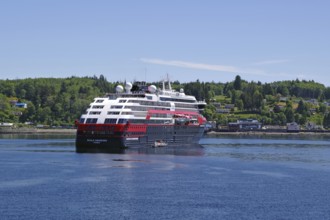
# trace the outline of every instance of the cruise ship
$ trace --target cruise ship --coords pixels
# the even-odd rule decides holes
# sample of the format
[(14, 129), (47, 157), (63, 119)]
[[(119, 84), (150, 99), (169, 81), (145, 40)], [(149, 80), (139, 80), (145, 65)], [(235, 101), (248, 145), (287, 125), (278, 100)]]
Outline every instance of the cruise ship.
[[(201, 114), (206, 105), (205, 101), (197, 101), (194, 96), (186, 95), (183, 89), (179, 91), (172, 90), (170, 80), (161, 82), (162, 85), (158, 88), (154, 85), (148, 85), (144, 82), (127, 83), (124, 87), (121, 85), (117, 85), (115, 93), (107, 94), (103, 97), (96, 97), (77, 123), (76, 148), (76, 152), (112, 152), (117, 149), (159, 147), (193, 145), (198, 143), (204, 132), (206, 120)], [(161, 145), (156, 143), (162, 143)]]

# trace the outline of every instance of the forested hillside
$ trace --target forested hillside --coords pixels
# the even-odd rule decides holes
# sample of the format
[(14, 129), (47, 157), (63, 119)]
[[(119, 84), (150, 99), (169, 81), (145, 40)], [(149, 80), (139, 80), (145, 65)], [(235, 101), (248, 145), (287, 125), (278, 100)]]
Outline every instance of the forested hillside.
[[(73, 77), (64, 79), (58, 78), (44, 78), (13, 80), (4, 80), (0, 81), (0, 122), (33, 122), (34, 124), (61, 125), (73, 125), (75, 119), (79, 118), (81, 113), (86, 110), (87, 107), (93, 99), (94, 97), (102, 95), (113, 90), (114, 83), (109, 83), (102, 75), (99, 77), (87, 77), (81, 78)], [(19, 108), (11, 104), (15, 100), (20, 103), (27, 103), (27, 108), (25, 109)]]
[[(242, 118), (257, 118), (265, 124), (276, 125), (283, 125), (288, 122), (297, 122), (302, 125), (311, 122), (329, 127), (328, 122), (330, 119), (328, 116), (328, 102), (330, 99), (330, 88), (313, 81), (302, 81), (298, 80), (288, 81), (280, 81), (271, 83), (249, 82), (242, 80), (240, 76), (236, 76), (236, 78), (231, 82), (224, 83), (220, 82), (202, 82), (198, 81), (186, 83), (181, 83), (177, 81), (172, 82), (172, 87), (177, 90), (183, 87), (186, 94), (194, 95), (199, 100), (206, 100), (208, 105), (204, 113), (208, 120), (213, 120), (220, 124), (224, 124)], [(9, 80), (0, 80), (0, 122), (24, 123), (29, 122), (35, 124), (42, 124), (56, 126), (73, 125), (74, 120), (78, 119), (95, 97), (102, 96), (106, 93), (113, 92), (116, 85), (124, 82), (110, 82), (102, 75), (98, 77), (44, 78)], [(27, 103), (26, 108), (21, 108), (16, 105), (18, 103)], [(160, 83), (153, 83), (158, 86)]]

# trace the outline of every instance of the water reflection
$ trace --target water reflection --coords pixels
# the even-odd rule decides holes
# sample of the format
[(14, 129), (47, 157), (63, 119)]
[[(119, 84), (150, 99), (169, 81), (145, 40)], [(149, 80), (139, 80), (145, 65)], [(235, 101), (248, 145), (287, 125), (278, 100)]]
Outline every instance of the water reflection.
[(126, 149), (124, 153), (131, 154), (147, 154), (166, 155), (171, 155), (190, 156), (200, 156), (204, 155), (204, 150), (202, 146), (200, 145), (191, 145), (187, 146), (174, 146), (176, 147), (168, 146), (156, 148), (149, 147), (137, 148)]
[[(145, 146), (145, 147), (122, 149), (116, 149), (105, 152), (97, 152), (99, 153), (129, 155), (168, 155), (191, 156), (208, 156), (226, 158), (231, 158), (245, 160), (285, 161), (297, 161), (307, 163), (317, 162), (318, 163), (330, 163), (330, 155), (329, 140), (321, 137), (318, 139), (298, 139), (286, 138), (270, 139), (270, 137), (262, 138), (241, 137), (233, 138), (225, 138), (225, 136), (220, 138), (208, 137), (202, 139), (199, 145), (173, 147), (169, 146), (154, 148)], [(64, 153), (75, 153), (75, 141), (72, 137), (56, 135), (55, 136), (43, 135), (9, 135), (0, 135), (0, 151), (14, 151), (37, 152)]]
[[(26, 134), (22, 135), (16, 134), (7, 134), (3, 135), (0, 135), (1, 142), (0, 143), (0, 150), (11, 151), (39, 152), (59, 153), (64, 152), (76, 152), (75, 147), (75, 139), (69, 136), (51, 135), (42, 135)], [(177, 147), (168, 146), (153, 148), (149, 146), (141, 146), (137, 148), (120, 149), (116, 148), (110, 148), (105, 151), (102, 151), (98, 149), (88, 151), (87, 153), (94, 153), (117, 154), (142, 154), (165, 155), (195, 156), (200, 156), (204, 155), (204, 148), (200, 145), (190, 145), (188, 146), (175, 146)]]
[(286, 164), (300, 164), (300, 166), (311, 166), (311, 165), (324, 168), (330, 168), (330, 149), (329, 140), (324, 137), (309, 139), (294, 139), (290, 138), (286, 139), (271, 139), (267, 138), (251, 139), (253, 138), (239, 138), (235, 139), (227, 138), (204, 138), (202, 141), (205, 151), (205, 156), (215, 157), (246, 161), (251, 161), (270, 162)]

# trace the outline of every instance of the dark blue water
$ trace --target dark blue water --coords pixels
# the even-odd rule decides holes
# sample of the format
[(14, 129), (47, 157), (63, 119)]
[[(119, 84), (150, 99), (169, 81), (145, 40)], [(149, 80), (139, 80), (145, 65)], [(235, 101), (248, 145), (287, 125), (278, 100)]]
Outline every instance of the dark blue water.
[(22, 136), (0, 136), (0, 219), (330, 219), (330, 139), (322, 137), (298, 139), (278, 137), (268, 138), (257, 137), (253, 138), (228, 137), (214, 138), (204, 138), (201, 142), (204, 147), (189, 149), (172, 149), (134, 150), (121, 154), (78, 154), (74, 152), (74, 137)]

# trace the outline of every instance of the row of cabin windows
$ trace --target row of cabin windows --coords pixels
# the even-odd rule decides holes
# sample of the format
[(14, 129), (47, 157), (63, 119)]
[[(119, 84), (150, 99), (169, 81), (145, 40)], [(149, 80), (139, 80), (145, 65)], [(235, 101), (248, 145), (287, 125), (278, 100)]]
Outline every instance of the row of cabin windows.
[[(138, 103), (142, 105), (162, 106), (170, 106), (170, 103), (168, 102), (159, 102), (149, 101), (133, 100), (129, 100), (128, 99), (128, 103)], [(164, 97), (160, 97), (160, 100), (163, 101), (182, 102), (190, 103), (194, 103), (197, 101), (193, 100), (188, 100), (172, 98)], [(195, 108), (196, 106), (187, 105), (182, 103), (176, 103), (176, 106), (180, 107), (191, 108)], [(94, 102), (96, 103), (103, 103), (104, 101), (103, 99), (99, 99)], [(126, 103), (127, 101), (127, 100), (123, 99), (118, 101), (120, 102), (118, 103)], [(102, 108), (105, 106), (93, 106), (93, 108)], [(111, 108), (122, 108), (122, 106), (116, 106), (112, 107), (111, 105)]]
[(117, 119), (113, 119), (107, 118), (106, 120), (105, 118), (104, 124), (116, 124)]
[(173, 115), (169, 114), (167, 114), (155, 113), (156, 114), (152, 114), (151, 117), (158, 118), (169, 118)]
[(129, 122), (133, 124), (168, 124), (172, 122), (169, 120), (156, 120), (150, 119), (148, 120), (144, 119), (130, 119)]
[(172, 98), (164, 97), (160, 97), (161, 102), (162, 101), (166, 101), (179, 102), (193, 103), (197, 102), (194, 100), (188, 100), (180, 99)]
[[(110, 111), (106, 113), (109, 115), (119, 115), (120, 113), (120, 111)], [(100, 115), (101, 113), (101, 111), (91, 111), (90, 110), (89, 115)], [(124, 113), (124, 112), (122, 113), (123, 115), (126, 114), (128, 115), (130, 113)], [(88, 111), (85, 113), (88, 114)]]
[(109, 112), (106, 114), (111, 115), (121, 115), (119, 114), (124, 115), (133, 115), (133, 112), (121, 112), (117, 111), (119, 112)]
[(131, 109), (133, 111), (145, 111), (157, 109), (158, 110), (170, 110), (170, 108), (166, 108), (158, 106), (149, 107), (141, 106), (126, 106), (123, 108), (127, 109)]
[[(110, 111), (106, 113), (108, 114), (107, 115), (133, 115), (133, 112), (126, 112), (114, 111)], [(159, 117), (164, 118), (164, 117), (166, 118), (170, 116), (168, 114), (164, 114), (156, 113), (158, 114), (153, 114), (153, 117)], [(90, 110), (89, 115), (99, 115), (102, 113), (99, 111), (91, 111)], [(140, 115), (144, 116), (146, 113), (143, 112), (142, 114), (134, 114), (136, 115)]]
[[(87, 118), (85, 123), (88, 124), (96, 124), (97, 122), (97, 118)], [(106, 120), (105, 118), (104, 124), (116, 124), (117, 120), (117, 119), (111, 119), (107, 118)], [(119, 124), (126, 124), (128, 120), (129, 119), (118, 119), (118, 125)], [(84, 121), (83, 117), (80, 121), (82, 124)]]
[[(170, 103), (164, 102), (143, 101), (140, 100), (130, 100), (127, 102), (135, 103), (139, 103), (140, 105), (144, 105), (156, 107), (157, 109), (158, 105), (160, 107), (167, 106), (165, 107), (170, 107)], [(177, 103), (176, 106), (179, 107), (191, 108), (195, 108), (197, 107), (189, 105)], [(149, 109), (145, 107), (135, 106), (127, 106), (124, 108), (138, 108), (140, 107), (142, 111)], [(111, 105), (110, 108), (113, 109), (121, 109), (124, 107), (121, 105)], [(102, 105), (94, 105), (89, 107), (96, 109), (102, 109), (105, 107)], [(125, 100), (119, 100), (119, 103), (124, 103), (127, 101)], [(103, 102), (103, 100), (97, 100), (96, 103)], [(165, 108), (164, 110), (169, 110)]]
[[(133, 124), (168, 124), (172, 122), (169, 120), (157, 120), (149, 119), (151, 120), (139, 119), (129, 119), (131, 120), (125, 119), (118, 119), (118, 124), (126, 124), (128, 121)], [(85, 118), (81, 118), (80, 121), (80, 123), (92, 124), (96, 124), (97, 122), (97, 118), (87, 118), (85, 123)], [(105, 118), (104, 124), (115, 124), (117, 123), (117, 119), (107, 118), (106, 120)]]
[[(119, 114), (124, 115), (133, 115), (133, 112), (126, 112), (114, 111), (111, 111), (107, 112), (107, 115), (121, 115)], [(91, 111), (90, 113), (89, 111), (89, 115), (100, 115), (101, 113), (102, 112)], [(141, 114), (144, 116), (147, 114), (145, 113)], [(88, 114), (88, 112), (85, 113)], [(136, 115), (138, 115), (137, 113)]]
[[(151, 107), (135, 106), (126, 106), (123, 108), (130, 109), (138, 111), (146, 111), (150, 109), (156, 109), (165, 110), (169, 110), (168, 108), (164, 108), (156, 106)], [(194, 105), (184, 104), (176, 103), (175, 106), (179, 108), (189, 108), (196, 109), (196, 106)], [(104, 107), (104, 105), (94, 105), (89, 108), (96, 109), (103, 109)], [(121, 109), (124, 107), (120, 105), (113, 105), (109, 107), (112, 109)]]
[[(129, 103), (140, 103), (142, 105), (155, 105), (166, 106), (170, 106), (170, 103), (158, 102), (149, 101), (133, 100), (128, 100)], [(99, 99), (94, 102), (96, 103), (103, 103), (104, 101), (103, 99)], [(125, 103), (128, 101), (126, 100), (120, 100), (117, 102), (121, 103)]]
[(144, 98), (145, 96), (145, 94), (143, 93), (139, 94), (137, 93), (131, 94), (119, 93), (117, 94), (111, 94), (107, 95), (108, 99), (111, 100), (115, 100), (119, 97), (124, 98)]
[[(94, 102), (97, 103), (103, 103), (104, 99), (98, 99)], [(120, 98), (119, 103), (124, 103), (128, 100), (124, 99), (121, 99)], [(112, 98), (108, 97), (110, 98), (108, 99), (114, 99)]]
[(166, 106), (170, 107), (170, 103), (166, 102), (159, 102), (149, 101), (133, 100), (128, 100), (128, 103), (139, 103), (140, 105), (155, 106)]
[(86, 121), (86, 123), (90, 124), (94, 124), (97, 123), (97, 118), (87, 118)]
[(182, 103), (175, 103), (175, 107), (188, 108), (194, 108), (194, 109), (198, 107), (197, 105), (194, 105)]

